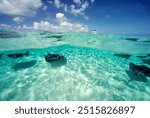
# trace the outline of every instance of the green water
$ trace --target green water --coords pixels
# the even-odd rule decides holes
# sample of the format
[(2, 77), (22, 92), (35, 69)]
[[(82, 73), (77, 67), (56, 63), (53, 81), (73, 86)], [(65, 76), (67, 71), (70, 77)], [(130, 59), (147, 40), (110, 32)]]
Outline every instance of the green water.
[[(148, 40), (149, 37), (138, 36), (141, 40), (138, 42), (124, 40), (122, 39), (130, 36), (118, 35), (110, 35), (90, 34), (64, 33), (62, 37), (58, 37), (44, 38), (44, 36), (38, 33), (34, 32), (32, 33), (25, 33), (22, 38), (0, 39), (1, 43), (0, 45), (1, 51), (0, 53), (4, 53), (0, 60), (0, 100), (40, 100), (44, 101), (51, 100), (150, 100), (150, 86), (149, 77), (147, 77), (148, 81), (144, 82), (134, 80), (130, 81), (131, 78), (127, 75), (126, 70), (129, 70), (129, 63), (141, 64), (149, 67), (149, 65), (142, 62), (140, 58), (137, 57), (137, 55), (144, 55), (149, 53), (149, 48), (150, 44), (141, 41), (143, 40)], [(66, 59), (68, 61), (62, 65), (52, 64), (45, 61), (44, 56), (48, 53), (63, 55)], [(21, 58), (15, 59), (7, 57), (7, 54), (16, 53), (23, 53), (28, 49), (31, 55)], [(132, 54), (130, 58), (125, 58), (116, 56), (113, 54), (119, 53), (117, 52)]]

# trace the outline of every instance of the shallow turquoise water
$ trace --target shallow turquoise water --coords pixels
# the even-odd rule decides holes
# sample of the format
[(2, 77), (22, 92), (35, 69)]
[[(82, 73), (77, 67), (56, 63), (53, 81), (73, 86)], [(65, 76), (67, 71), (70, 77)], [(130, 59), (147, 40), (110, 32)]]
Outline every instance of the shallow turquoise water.
[[(44, 36), (37, 33), (26, 33), (24, 37), (21, 38), (1, 39), (1, 51), (0, 53), (4, 53), (0, 60), (0, 100), (150, 100), (150, 86), (149, 77), (147, 77), (148, 81), (147, 82), (135, 81), (129, 81), (130, 79), (125, 70), (129, 70), (129, 63), (131, 62), (148, 66), (149, 68), (149, 65), (143, 63), (140, 58), (137, 57), (137, 55), (143, 55), (150, 52), (148, 51), (150, 44), (144, 42), (124, 41), (123, 38), (128, 36), (120, 35), (104, 35), (84, 34), (68, 33), (64, 34), (61, 38), (62, 41), (58, 41), (59, 37), (44, 38)], [(67, 63), (63, 65), (58, 66), (55, 64), (53, 65), (45, 61), (44, 57), (48, 52), (54, 54), (58, 54), (62, 55), (66, 57)], [(7, 54), (19, 52), (25, 53), (26, 49), (30, 51), (30, 55), (22, 58), (14, 59), (8, 57)], [(119, 52), (124, 53), (129, 53), (133, 55), (129, 59), (113, 55)], [(28, 62), (31, 61), (27, 67), (15, 66), (21, 62)], [(145, 40), (149, 39), (149, 37), (145, 37), (140, 39)], [(123, 45), (128, 45), (128, 47), (123, 47)], [(17, 41), (21, 41), (17, 44), (15, 42)], [(133, 50), (137, 47), (135, 46), (139, 47), (135, 50)], [(123, 42), (119, 41), (123, 39)], [(26, 45), (29, 43), (30, 41), (30, 45)], [(5, 44), (9, 44), (9, 46)], [(47, 44), (46, 46), (43, 44)], [(97, 47), (101, 45), (101, 47)]]

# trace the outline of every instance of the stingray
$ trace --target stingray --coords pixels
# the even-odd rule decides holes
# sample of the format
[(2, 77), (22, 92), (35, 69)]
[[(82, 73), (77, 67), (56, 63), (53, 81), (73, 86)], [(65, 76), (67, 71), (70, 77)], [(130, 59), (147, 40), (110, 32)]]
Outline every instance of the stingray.
[(130, 77), (130, 81), (133, 80), (139, 81), (142, 82), (147, 82), (148, 81), (147, 76), (149, 77), (150, 75), (150, 68), (149, 68), (146, 66), (141, 65), (137, 65), (133, 63), (130, 63), (129, 66), (129, 70), (126, 70), (127, 75)]
[(13, 59), (18, 58), (22, 58), (24, 56), (29, 56), (29, 51), (24, 52), (26, 53), (16, 53), (8, 54), (7, 56), (11, 58), (15, 58)]
[(150, 40), (145, 40), (147, 41), (141, 41), (143, 42), (150, 43)]
[(143, 63), (150, 65), (150, 58), (146, 59), (142, 59)]
[(63, 37), (62, 35), (52, 35), (50, 36), (46, 36), (43, 38), (55, 38), (59, 39)]
[(67, 61), (67, 60), (64, 56), (56, 54), (50, 54), (48, 53), (45, 57), (45, 61), (51, 64), (51, 67), (58, 67), (64, 65), (66, 65)]
[(63, 41), (63, 39), (59, 39), (56, 41)]
[(62, 38), (64, 36), (60, 35), (53, 35), (50, 37), (55, 38)]
[(67, 59), (65, 58), (63, 58), (61, 59), (50, 63), (52, 68), (56, 68), (67, 64)]
[(139, 39), (135, 38), (125, 38), (125, 40), (136, 41), (140, 40)]
[(41, 32), (40, 35), (50, 34), (52, 32), (45, 31), (43, 32)]
[(113, 54), (116, 56), (123, 58), (129, 59), (131, 56), (130, 54)]
[(8, 31), (6, 32), (0, 32), (0, 38), (20, 38), (22, 36), (20, 35), (16, 32), (12, 31)]
[(126, 72), (127, 74), (130, 79), (129, 81), (133, 81), (133, 80), (141, 82), (147, 82), (148, 80), (145, 75), (141, 73), (140, 75), (140, 73), (138, 74), (133, 73), (129, 70), (126, 70)]
[(30, 68), (36, 64), (36, 60), (30, 60), (32, 61), (21, 62), (16, 64), (12, 67), (15, 71), (25, 69)]
[(137, 65), (133, 63), (130, 63), (129, 66), (130, 71), (136, 75), (140, 74), (140, 73), (146, 76), (150, 76), (150, 68), (149, 68), (146, 66), (141, 65)]
[(66, 58), (64, 56), (56, 54), (49, 54), (49, 53), (45, 56), (45, 60), (48, 62), (52, 62), (57, 61), (63, 58)]
[(3, 54), (4, 53), (0, 53), (0, 60), (2, 58)]
[(136, 57), (142, 58), (146, 58), (150, 57), (150, 54), (144, 54), (146, 55), (141, 55), (140, 57), (140, 55)]
[(147, 58), (149, 56), (136, 56), (139, 58)]

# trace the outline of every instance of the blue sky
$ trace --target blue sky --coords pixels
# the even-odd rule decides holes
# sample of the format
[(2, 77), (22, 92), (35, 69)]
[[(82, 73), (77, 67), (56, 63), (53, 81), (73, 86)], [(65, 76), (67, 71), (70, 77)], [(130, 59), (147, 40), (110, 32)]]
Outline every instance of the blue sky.
[(60, 29), (66, 31), (66, 30), (73, 31), (84, 31), (96, 29), (98, 31), (104, 33), (123, 33), (146, 34), (150, 34), (150, 0), (33, 0), (14, 0), (16, 1), (10, 0), (0, 0), (0, 25), (4, 24), (24, 28), (44, 29), (46, 26), (46, 30), (56, 30)]

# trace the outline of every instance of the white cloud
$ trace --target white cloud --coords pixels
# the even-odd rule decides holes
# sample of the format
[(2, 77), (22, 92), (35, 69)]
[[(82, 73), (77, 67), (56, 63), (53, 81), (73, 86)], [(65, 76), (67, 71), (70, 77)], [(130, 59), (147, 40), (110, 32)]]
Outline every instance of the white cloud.
[(24, 19), (24, 17), (17, 17), (19, 16), (15, 17), (14, 16), (13, 21), (16, 22), (18, 24), (22, 23)]
[(59, 0), (54, 0), (54, 4), (56, 7), (57, 8), (61, 8), (66, 12), (68, 12), (76, 16), (80, 15), (87, 20), (89, 19), (85, 14), (86, 9), (87, 9), (91, 6), (89, 5), (95, 2), (95, 0), (73, 0), (73, 4), (69, 5)]
[(74, 3), (81, 5), (82, 1), (81, 3), (81, 0), (73, 0)]
[(53, 1), (47, 1), (47, 3), (52, 4), (53, 4)]
[[(62, 22), (58, 25), (54, 25), (47, 21), (43, 21), (39, 22), (34, 22), (33, 27), (32, 25), (32, 29), (37, 30), (47, 31), (58, 32), (65, 32), (69, 31), (74, 32), (88, 32), (88, 27), (82, 24), (75, 23), (65, 22), (67, 21), (63, 22)], [(24, 29), (31, 29), (30, 27), (24, 26)]]
[(95, 1), (96, 0), (91, 0), (91, 3), (94, 3)]
[(78, 8), (74, 5), (71, 5), (71, 13), (75, 15), (81, 14), (79, 15), (84, 15), (84, 11), (89, 7), (89, 3), (86, 1), (80, 6), (82, 7)]
[(46, 31), (51, 29), (51, 24), (47, 21), (41, 21), (40, 23), (36, 22), (34, 22), (33, 27), (33, 29), (38, 30), (46, 30)]
[(0, 13), (5, 14), (16, 16), (32, 16), (36, 14), (36, 10), (42, 6), (42, 1), (40, 0), (0, 0)]
[(75, 5), (71, 5), (70, 8), (71, 8), (70, 12), (76, 16), (81, 15), (82, 15), (84, 19), (89, 20), (89, 17), (85, 15), (84, 11), (85, 13), (85, 10), (89, 7), (89, 3), (90, 2), (86, 1), (80, 4), (82, 5), (79, 6)]
[(68, 7), (66, 3), (64, 6), (64, 11), (67, 12), (68, 11)]
[(88, 31), (88, 27), (82, 24), (77, 23), (73, 23), (66, 21), (62, 22), (61, 22), (58, 27), (59, 27), (59, 31), (62, 32), (70, 31), (73, 32), (87, 32)]
[(46, 11), (47, 10), (47, 6), (45, 4), (42, 9), (44, 10), (42, 11)]
[(64, 7), (64, 3), (63, 3), (59, 0), (54, 0), (55, 6), (58, 8)]
[[(32, 28), (34, 30), (41, 30), (39, 31), (43, 30), (41, 31), (47, 31), (56, 32), (60, 31), (60, 30), (59, 26), (56, 26), (47, 21), (42, 21), (40, 22), (34, 22)], [(31, 27), (29, 27), (25, 26), (29, 29), (30, 28), (31, 30)]]
[[(88, 31), (88, 27), (87, 26), (80, 23), (72, 23), (68, 21), (64, 14), (60, 13), (57, 13), (56, 15), (56, 19), (59, 20), (59, 25), (58, 23), (58, 25), (54, 25), (47, 21), (35, 22), (34, 21), (33, 26), (29, 27), (25, 25), (24, 24), (23, 29), (29, 29), (40, 30), (45, 31), (60, 32), (65, 32), (69, 31), (74, 32), (86, 32)], [(63, 19), (63, 20), (61, 20), (59, 19)], [(65, 21), (64, 19), (65, 18)]]
[(74, 29), (78, 32), (88, 32), (88, 27), (82, 24), (74, 24)]
[(62, 22), (61, 21), (60, 26), (65, 29), (70, 29), (71, 30), (73, 26), (73, 24), (69, 22), (64, 21), (66, 22)]
[(59, 22), (63, 22), (68, 20), (64, 15), (63, 13), (58, 13), (56, 14), (56, 18)]
[(56, 16), (56, 18), (63, 18), (64, 16), (64, 14), (62, 13), (57, 13)]
[(23, 25), (22, 29), (28, 30), (32, 30), (34, 28), (31, 26)]
[(11, 28), (11, 26), (6, 24), (0, 24), (0, 27), (5, 28)]

